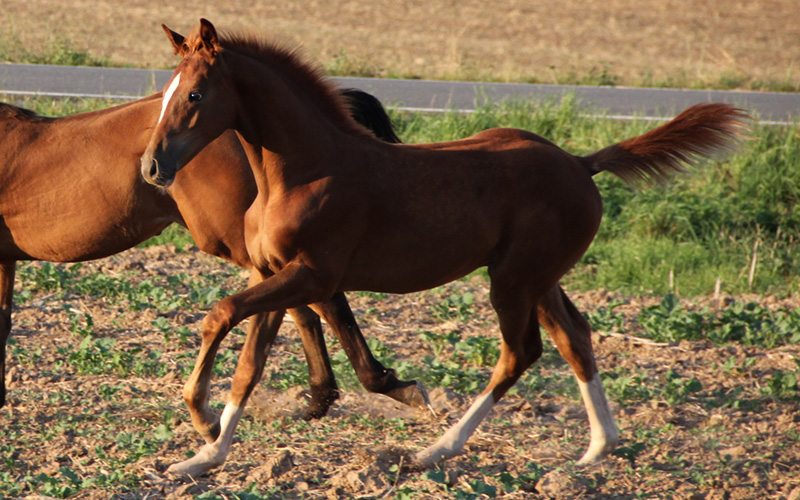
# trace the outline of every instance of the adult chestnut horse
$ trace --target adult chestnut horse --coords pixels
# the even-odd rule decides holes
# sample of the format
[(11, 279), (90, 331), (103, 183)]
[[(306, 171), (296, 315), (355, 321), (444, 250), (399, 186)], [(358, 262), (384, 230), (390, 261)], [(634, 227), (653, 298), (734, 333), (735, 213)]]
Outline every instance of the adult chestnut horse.
[[(498, 317), (502, 336), (500, 356), (488, 385), (463, 417), (434, 444), (415, 456), (425, 467), (460, 452), (464, 443), (498, 400), (542, 353), (541, 322), (575, 373), (588, 414), (592, 440), (580, 463), (596, 461), (614, 449), (619, 436), (599, 378), (591, 344), (589, 326), (558, 286), (559, 279), (579, 260), (595, 236), (602, 214), (602, 200), (591, 176), (607, 170), (625, 179), (661, 179), (687, 162), (732, 145), (745, 113), (720, 103), (692, 107), (670, 122), (647, 133), (582, 157), (568, 154), (547, 140), (523, 130), (493, 129), (459, 141), (424, 145), (391, 145), (375, 140), (351, 119), (331, 85), (293, 53), (249, 37), (218, 36), (212, 24), (203, 19), (187, 39), (165, 27), (175, 49), (183, 58), (165, 89), (164, 111), (141, 163), (144, 179), (161, 186), (170, 186), (177, 172), (212, 140), (231, 127), (242, 136), (259, 192), (245, 219), (247, 249), (256, 268), (265, 276), (261, 283), (219, 301), (203, 321), (203, 337), (216, 338), (252, 314), (324, 301), (340, 291), (363, 290), (403, 293), (434, 287), (458, 278), (481, 266), (487, 266), (491, 282), (490, 298)], [(240, 399), (232, 397), (223, 411), (219, 440), (204, 446), (193, 458), (170, 467), (171, 472), (198, 475), (225, 461), (248, 391), (261, 374), (253, 368), (263, 365), (271, 338), (259, 338), (262, 348), (241, 354), (253, 359), (236, 367), (233, 393), (246, 395)]]
[[(54, 119), (42, 117), (20, 108), (0, 103), (0, 227), (0, 407), (5, 403), (4, 366), (6, 342), (10, 332), (15, 260), (81, 261), (111, 255), (135, 246), (175, 222), (188, 227), (198, 246), (204, 251), (250, 269), (252, 265), (244, 243), (244, 214), (258, 192), (241, 143), (233, 131), (223, 135), (191, 162), (167, 192), (141, 181), (139, 162), (163, 104), (159, 94), (138, 101), (95, 112)], [(387, 370), (370, 354), (343, 294), (318, 307), (339, 338), (367, 390), (384, 393), (407, 404), (425, 405), (424, 392), (413, 382), (400, 382), (391, 370)], [(306, 415), (320, 417), (339, 394), (328, 359), (318, 318), (307, 306), (290, 311), (301, 333), (309, 367), (312, 398)], [(219, 342), (203, 344), (197, 367), (184, 392), (196, 427), (211, 442), (218, 434), (217, 418), (207, 405), (210, 370)], [(344, 91), (354, 115), (375, 129), (385, 139), (399, 142), (379, 101), (361, 91)], [(278, 329), (283, 312), (260, 315), (250, 325), (251, 332), (269, 331), (271, 336)]]

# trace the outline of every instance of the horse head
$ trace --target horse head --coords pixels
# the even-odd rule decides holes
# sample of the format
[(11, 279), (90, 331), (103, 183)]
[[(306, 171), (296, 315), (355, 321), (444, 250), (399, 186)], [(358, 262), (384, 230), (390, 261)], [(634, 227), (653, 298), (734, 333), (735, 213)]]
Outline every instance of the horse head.
[(234, 104), (227, 100), (228, 92), (218, 92), (219, 88), (229, 84), (224, 69), (223, 50), (214, 27), (208, 20), (201, 19), (200, 24), (194, 28), (187, 38), (162, 25), (176, 52), (182, 59), (164, 89), (160, 117), (153, 130), (153, 135), (141, 160), (141, 173), (146, 181), (157, 186), (168, 187), (173, 181), (177, 172), (191, 160), (206, 145), (230, 127), (235, 119)]

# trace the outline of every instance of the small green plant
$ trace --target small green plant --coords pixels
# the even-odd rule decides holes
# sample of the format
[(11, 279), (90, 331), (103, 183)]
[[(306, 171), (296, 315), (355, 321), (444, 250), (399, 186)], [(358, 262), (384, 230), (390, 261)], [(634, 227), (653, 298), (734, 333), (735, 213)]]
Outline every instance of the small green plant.
[(481, 479), (470, 479), (466, 482), (470, 487), (472, 491), (468, 491), (448, 483), (447, 476), (444, 470), (429, 470), (422, 474), (423, 478), (437, 484), (440, 488), (452, 498), (469, 500), (481, 498), (495, 498), (497, 495), (497, 488), (487, 483)]
[(604, 332), (615, 331), (622, 331), (625, 319), (621, 313), (614, 311), (614, 309), (625, 303), (618, 301), (614, 301), (606, 307), (599, 307), (594, 311), (583, 314), (591, 326), (592, 330)]
[(475, 316), (474, 299), (474, 295), (469, 291), (464, 293), (454, 293), (434, 304), (431, 308), (434, 317), (442, 321), (446, 321), (457, 320), (462, 322), (466, 322), (471, 318)]
[(786, 372), (786, 371), (777, 370), (768, 378), (767, 383), (761, 390), (763, 395), (775, 398), (779, 400), (788, 401), (792, 401), (800, 399), (800, 361), (795, 360), (798, 365), (798, 369), (793, 371)]
[(675, 370), (669, 370), (666, 374), (666, 384), (663, 389), (662, 394), (668, 403), (673, 406), (683, 404), (688, 400), (689, 396), (702, 390), (702, 384), (695, 378), (686, 378), (681, 376)]
[(653, 388), (652, 379), (644, 374), (637, 373), (632, 375), (625, 372), (607, 371), (603, 373), (604, 379), (603, 383), (606, 391), (609, 397), (621, 404), (638, 404), (653, 400), (656, 396)]
[(625, 446), (617, 447), (611, 454), (629, 461), (631, 467), (636, 467), (636, 460), (647, 447), (645, 443), (638, 442)]
[(526, 464), (526, 470), (522, 472), (516, 477), (512, 474), (506, 471), (500, 472), (498, 479), (506, 493), (511, 493), (525, 488), (528, 492), (546, 474), (546, 470), (533, 461)]
[(428, 331), (423, 331), (419, 333), (420, 338), (430, 345), (436, 357), (438, 357), (443, 354), (444, 349), (449, 346), (451, 348), (461, 341), (461, 334), (456, 331), (452, 330), (445, 333), (440, 333)]
[(91, 336), (93, 332), (94, 323), (93, 318), (88, 312), (84, 312), (78, 311), (69, 306), (64, 305), (64, 309), (68, 313), (70, 325), (70, 331), (74, 334), (84, 337)]
[(10, 351), (11, 357), (15, 359), (20, 365), (32, 367), (40, 360), (43, 354), (43, 350), (41, 347), (37, 347), (32, 351), (27, 350), (22, 348), (14, 337), (10, 337), (7, 342), (7, 346)]
[(494, 366), (499, 358), (498, 340), (495, 338), (489, 338), (481, 336), (473, 336), (463, 340), (458, 341), (454, 346), (455, 350), (455, 355), (477, 366)]
[[(279, 368), (272, 371), (268, 383), (269, 386), (279, 390), (284, 391), (296, 386), (305, 387), (308, 385), (308, 373), (306, 364), (301, 359), (296, 356), (290, 356), (283, 360)], [(340, 378), (337, 375), (337, 380)]]
[(673, 294), (669, 293), (663, 296), (660, 305), (645, 308), (637, 318), (637, 322), (644, 330), (648, 338), (658, 342), (676, 342), (682, 340), (698, 340), (704, 338), (704, 334), (708, 325), (707, 320), (701, 313), (683, 310), (679, 303), (679, 299)]

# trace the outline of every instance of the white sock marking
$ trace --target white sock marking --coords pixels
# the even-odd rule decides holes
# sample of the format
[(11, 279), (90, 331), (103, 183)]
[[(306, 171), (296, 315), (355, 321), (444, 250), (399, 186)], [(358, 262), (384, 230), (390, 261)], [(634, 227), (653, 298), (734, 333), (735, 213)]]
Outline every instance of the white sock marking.
[(619, 436), (617, 428), (600, 380), (599, 374), (595, 374), (589, 382), (583, 382), (578, 379), (579, 388), (587, 411), (591, 433), (591, 441), (587, 451), (578, 463), (582, 464), (594, 462), (602, 458), (613, 450), (617, 445)]
[(236, 427), (243, 413), (243, 408), (235, 405), (230, 402), (226, 404), (220, 419), (220, 434), (217, 440), (221, 445), (225, 451), (226, 456), (232, 442)]
[(215, 442), (204, 445), (195, 456), (187, 460), (171, 465), (168, 469), (168, 473), (196, 477), (210, 470), (223, 464), (230, 450), (235, 429), (243, 413), (243, 408), (229, 403), (224, 408), (220, 421), (221, 429), (220, 434)]
[(160, 116), (158, 122), (159, 124), (162, 120), (169, 102), (171, 99), (180, 81), (180, 72), (171, 82), (164, 95), (162, 101), (162, 107)]
[(430, 466), (445, 458), (453, 457), (461, 451), (470, 436), (484, 419), (495, 404), (492, 394), (490, 392), (477, 398), (462, 418), (450, 428), (431, 446), (417, 454), (416, 459), (423, 464)]

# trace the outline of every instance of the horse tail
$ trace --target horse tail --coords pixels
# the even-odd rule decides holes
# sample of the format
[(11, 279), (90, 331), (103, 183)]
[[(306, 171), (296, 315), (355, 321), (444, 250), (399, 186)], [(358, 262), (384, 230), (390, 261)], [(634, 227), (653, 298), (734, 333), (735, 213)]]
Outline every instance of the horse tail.
[(748, 127), (747, 122), (750, 117), (743, 110), (721, 103), (693, 105), (669, 122), (642, 135), (628, 139), (581, 158), (582, 163), (589, 169), (592, 175), (604, 171), (609, 171), (630, 184), (642, 181), (649, 183), (660, 183), (666, 180), (672, 173), (685, 171), (684, 166), (722, 151), (731, 150), (737, 145), (742, 134)]
[(339, 90), (349, 109), (350, 113), (353, 118), (362, 125), (372, 131), (377, 138), (386, 142), (398, 144), (403, 142), (395, 133), (393, 124), (381, 102), (373, 95), (357, 89), (346, 88)]

